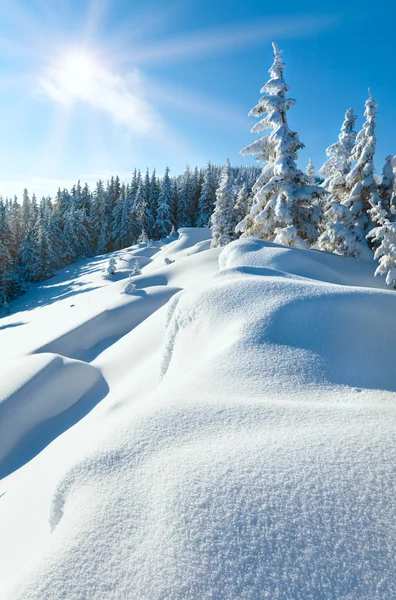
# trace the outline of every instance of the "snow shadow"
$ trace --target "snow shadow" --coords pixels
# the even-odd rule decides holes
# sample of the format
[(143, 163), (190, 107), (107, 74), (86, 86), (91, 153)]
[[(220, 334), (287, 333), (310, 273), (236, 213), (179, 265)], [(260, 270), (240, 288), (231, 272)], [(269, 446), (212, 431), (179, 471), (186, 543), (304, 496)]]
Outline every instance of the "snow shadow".
[(69, 408), (57, 415), (42, 422), (24, 436), (0, 462), (0, 480), (17, 470), (31, 460), (53, 441), (83, 418), (100, 402), (107, 396), (109, 389), (106, 380), (102, 377), (95, 387)]
[(179, 288), (172, 288), (168, 286), (153, 290), (148, 294), (144, 289), (138, 289), (123, 297), (128, 298), (125, 302), (107, 309), (36, 350), (34, 354), (49, 353), (59, 354), (66, 357), (90, 362), (106, 349), (137, 326), (155, 311), (163, 306)]
[(0, 331), (3, 330), (11, 328), (14, 328), (26, 324), (26, 322), (22, 322), (21, 320), (21, 322), (17, 322), (8, 324), (1, 326), (0, 327)]
[(316, 357), (317, 367), (329, 383), (359, 388), (384, 390), (396, 392), (396, 378), (394, 372), (394, 357), (388, 350), (392, 347), (396, 332), (396, 324), (389, 321), (389, 314), (393, 314), (396, 307), (396, 298), (392, 293), (388, 294), (381, 292), (357, 290), (349, 293), (342, 291), (315, 296), (297, 298), (274, 310), (269, 321), (256, 329), (256, 338), (261, 338), (260, 343), (270, 343), (292, 348), (306, 350)]
[[(60, 300), (97, 289), (99, 286), (94, 284), (94, 280), (97, 279), (98, 263), (102, 263), (105, 258), (103, 255), (95, 258), (78, 262), (70, 266), (57, 271), (54, 276), (44, 281), (37, 284), (33, 284), (24, 295), (10, 303), (10, 308), (13, 313), (32, 310), (38, 307), (49, 305)], [(88, 281), (82, 282), (78, 280), (83, 276), (86, 276), (92, 272), (93, 278), (92, 282)]]

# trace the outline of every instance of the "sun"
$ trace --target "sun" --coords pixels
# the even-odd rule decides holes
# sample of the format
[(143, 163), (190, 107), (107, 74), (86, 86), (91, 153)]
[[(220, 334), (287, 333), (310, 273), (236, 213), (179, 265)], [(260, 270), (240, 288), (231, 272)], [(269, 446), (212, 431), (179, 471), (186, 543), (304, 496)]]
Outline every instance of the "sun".
[(71, 96), (76, 98), (82, 95), (88, 88), (92, 88), (100, 72), (101, 67), (97, 59), (94, 55), (84, 50), (72, 50), (63, 55), (60, 59), (57, 66), (57, 72), (58, 80), (65, 92)]

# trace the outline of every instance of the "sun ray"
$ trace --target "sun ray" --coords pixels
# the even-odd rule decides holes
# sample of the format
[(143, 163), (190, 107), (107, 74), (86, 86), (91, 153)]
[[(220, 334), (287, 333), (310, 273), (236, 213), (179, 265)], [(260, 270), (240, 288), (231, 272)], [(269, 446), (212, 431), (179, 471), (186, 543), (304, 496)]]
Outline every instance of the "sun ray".
[(194, 31), (169, 39), (136, 48), (132, 55), (135, 64), (139, 65), (148, 63), (153, 64), (160, 62), (181, 62), (194, 59), (201, 59), (209, 54), (234, 51), (249, 47), (266, 43), (275, 37), (286, 36), (293, 38), (301, 37), (313, 31), (321, 31), (333, 27), (339, 19), (333, 15), (325, 15), (321, 16), (297, 16), (268, 19), (260, 23), (242, 23), (237, 26), (225, 26), (207, 30)]
[(110, 5), (110, 0), (90, 0), (86, 6), (85, 19), (83, 19), (83, 35), (84, 42), (88, 44), (96, 39), (98, 33), (100, 33), (105, 22), (105, 19), (108, 13)]
[(34, 173), (57, 173), (63, 161), (63, 157), (66, 145), (66, 141), (69, 133), (72, 115), (70, 110), (64, 107), (57, 107), (52, 113), (52, 117), (48, 127), (48, 135), (42, 143), (38, 153), (37, 157), (34, 161)]

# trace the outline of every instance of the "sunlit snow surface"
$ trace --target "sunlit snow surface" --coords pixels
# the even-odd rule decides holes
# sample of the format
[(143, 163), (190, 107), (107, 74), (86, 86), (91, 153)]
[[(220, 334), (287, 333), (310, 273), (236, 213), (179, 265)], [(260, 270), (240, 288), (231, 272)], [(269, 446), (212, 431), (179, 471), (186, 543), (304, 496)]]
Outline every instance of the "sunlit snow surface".
[[(13, 315), (0, 320), (1, 371), (0, 390), (0, 551), (0, 598), (9, 600), (52, 599), (139, 600), (396, 599), (395, 554), (396, 374), (394, 357), (396, 294), (372, 276), (373, 264), (313, 251), (294, 250), (254, 240), (236, 241), (223, 250), (209, 249), (208, 230), (184, 229), (179, 240), (117, 251), (119, 272), (110, 279), (105, 273), (108, 256), (72, 265), (12, 304)], [(137, 256), (143, 273), (133, 278), (136, 292), (121, 294)]]

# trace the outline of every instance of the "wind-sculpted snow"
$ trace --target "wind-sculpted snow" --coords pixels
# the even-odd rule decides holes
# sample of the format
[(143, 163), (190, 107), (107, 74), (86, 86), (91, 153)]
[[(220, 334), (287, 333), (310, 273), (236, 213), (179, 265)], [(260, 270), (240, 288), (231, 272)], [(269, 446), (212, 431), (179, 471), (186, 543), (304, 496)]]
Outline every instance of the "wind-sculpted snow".
[(209, 228), (180, 228), (178, 231), (179, 235), (177, 239), (166, 247), (163, 254), (164, 257), (170, 256), (175, 257), (190, 254), (198, 253), (208, 249), (210, 246), (210, 239), (208, 239), (211, 234)]
[(396, 579), (394, 573), (396, 505), (394, 482), (396, 412), (393, 356), (395, 293), (370, 288), (371, 265), (321, 253), (288, 249), (250, 239), (231, 244), (220, 255), (221, 270), (214, 275), (213, 262), (217, 249), (179, 258), (164, 268), (162, 250), (147, 268), (149, 272), (157, 260), (159, 274), (184, 290), (94, 360), (110, 382), (110, 394), (84, 419), (63, 434), (5, 484), (0, 503), (0, 560), (4, 573), (0, 594), (2, 600), (81, 598), (88, 600), (238, 600), (386, 600), (396, 597)]
[(130, 295), (119, 296), (123, 289), (114, 296), (113, 306), (109, 305), (98, 314), (91, 318), (37, 350), (36, 352), (56, 352), (68, 357), (91, 360), (106, 348), (139, 324), (161, 306), (166, 303), (169, 299), (179, 289), (168, 286), (159, 286), (151, 285), (147, 291), (143, 289), (137, 289)]
[[(297, 385), (340, 385), (396, 391), (396, 379), (393, 373), (393, 358), (389, 351), (396, 334), (396, 325), (389, 327), (389, 315), (396, 311), (396, 297), (394, 293), (360, 287), (342, 286), (318, 281), (315, 276), (331, 271), (325, 260), (334, 256), (267, 246), (265, 242), (241, 242), (227, 247), (220, 257), (220, 265), (239, 265), (222, 271), (203, 288), (178, 295), (178, 302), (169, 321), (166, 343), (166, 363), (173, 373), (193, 370), (203, 376), (204, 371), (213, 385), (222, 389), (243, 382), (242, 390), (258, 394), (274, 385), (287, 389)], [(299, 273), (294, 276), (289, 273), (269, 268), (269, 264), (287, 264), (286, 255), (291, 258), (291, 268)], [(206, 352), (198, 363), (194, 347), (206, 346)], [(354, 259), (341, 259), (351, 268)], [(294, 269), (298, 264), (298, 255), (302, 253), (300, 269)], [(218, 372), (223, 374), (218, 385)], [(242, 266), (245, 255), (247, 266)]]
[[(34, 455), (33, 447), (38, 447), (37, 451), (42, 449), (43, 437), (47, 442), (51, 441), (51, 432), (45, 430), (45, 424), (58, 415), (66, 412), (90, 392), (97, 390), (97, 394), (100, 398), (100, 388), (105, 385), (100, 372), (95, 367), (79, 361), (70, 360), (55, 354), (41, 354), (43, 355), (21, 358), (1, 373), (0, 396), (0, 478), (12, 470), (13, 465), (20, 466)], [(29, 445), (23, 440), (29, 438)], [(57, 433), (61, 433), (62, 427)]]
[(373, 276), (372, 269), (372, 263), (368, 264), (364, 261), (347, 258), (324, 252), (309, 250), (299, 250), (251, 238), (231, 243), (222, 252), (219, 259), (220, 269), (254, 266), (262, 268), (266, 267), (302, 277), (329, 283), (352, 286), (360, 286), (384, 289), (384, 284), (382, 280)]

